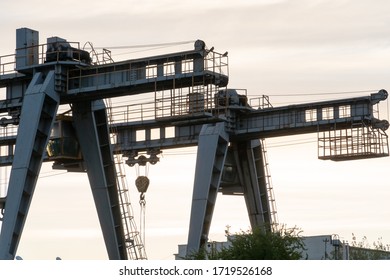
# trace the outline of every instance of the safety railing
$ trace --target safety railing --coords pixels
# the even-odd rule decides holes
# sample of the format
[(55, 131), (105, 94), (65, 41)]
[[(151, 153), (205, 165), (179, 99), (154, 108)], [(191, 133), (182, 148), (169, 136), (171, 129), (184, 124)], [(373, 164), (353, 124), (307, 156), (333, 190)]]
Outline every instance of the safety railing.
[(215, 115), (222, 109), (216, 101), (215, 97), (219, 90), (219, 87), (214, 85), (210, 85), (206, 86), (195, 86), (186, 88), (182, 88), (173, 90), (156, 92), (156, 96), (155, 100), (156, 104), (155, 109), (155, 117), (158, 118), (171, 117), (195, 115), (206, 113)]
[(114, 61), (112, 57), (111, 51), (105, 48), (104, 48), (101, 50), (100, 51), (94, 48), (93, 44), (90, 42), (86, 42), (83, 47), (84, 51), (86, 49), (91, 49), (89, 52), (91, 59), (91, 63), (94, 65), (100, 65), (108, 63), (113, 63)]
[(205, 58), (205, 66), (204, 64), (205, 69), (210, 71), (228, 76), (229, 74), (228, 60), (227, 51), (225, 54), (217, 53), (219, 52), (210, 51)]
[(382, 157), (389, 156), (389, 150), (388, 137), (385, 132), (380, 129), (374, 128), (367, 126), (364, 123), (356, 124), (346, 129), (335, 129), (319, 133), (318, 138), (318, 159), (329, 159), (335, 161), (350, 160), (354, 159), (371, 158)]
[(0, 166), (5, 166), (10, 165), (11, 161), (11, 157), (13, 156), (18, 129), (17, 125), (10, 124), (6, 126), (0, 126)]
[[(197, 76), (201, 73), (205, 74), (207, 72), (217, 77), (219, 75), (226, 77), (228, 74), (228, 68), (227, 57), (217, 53), (209, 52), (205, 57), (193, 55), (195, 53), (183, 54), (175, 54), (153, 58), (137, 59), (133, 61), (128, 61), (118, 62), (112, 65), (108, 65), (86, 69), (78, 69), (70, 70), (68, 74), (68, 90), (84, 87), (97, 88), (109, 85), (114, 83), (118, 84), (135, 83), (151, 83), (171, 79), (173, 80)], [(179, 88), (181, 83), (177, 83), (174, 87)]]
[(0, 75), (3, 75), (17, 72), (18, 69), (35, 65), (42, 64), (48, 62), (55, 62), (67, 60), (84, 61), (86, 52), (80, 49), (80, 42), (61, 42), (69, 47), (65, 47), (52, 48), (53, 44), (42, 44), (29, 47), (16, 49), (16, 53), (2, 56), (0, 56)]
[(15, 55), (14, 54), (10, 55), (0, 56), (0, 75), (3, 75), (15, 72)]
[(269, 96), (265, 95), (263, 95), (261, 96), (249, 99), (249, 105), (253, 108), (257, 109), (261, 109), (272, 108), (273, 107), (271, 103), (270, 104)]
[(155, 108), (153, 100), (152, 102), (140, 103), (120, 106), (110, 107), (107, 108), (109, 116), (111, 114), (111, 124), (133, 122), (151, 120), (155, 118)]
[(219, 114), (227, 108), (221, 107), (216, 103), (215, 96), (219, 89), (217, 86), (209, 85), (205, 87), (201, 86), (156, 92), (154, 94), (154, 100), (140, 103), (132, 103), (129, 105), (117, 106), (108, 108), (111, 119), (113, 124), (118, 123), (135, 122), (152, 120), (165, 118), (186, 117), (191, 118), (191, 116), (198, 117), (204, 115), (210, 116)]

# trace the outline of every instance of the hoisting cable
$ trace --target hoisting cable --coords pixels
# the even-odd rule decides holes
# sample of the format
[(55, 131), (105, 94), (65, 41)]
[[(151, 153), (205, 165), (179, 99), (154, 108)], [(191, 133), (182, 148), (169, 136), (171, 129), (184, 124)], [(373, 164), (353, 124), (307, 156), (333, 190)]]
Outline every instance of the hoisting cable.
[(126, 45), (118, 46), (98, 47), (94, 47), (99, 49), (120, 50), (134, 50), (132, 51), (127, 51), (119, 53), (115, 53), (116, 58), (118, 56), (126, 55), (134, 53), (149, 51), (166, 48), (180, 46), (178, 45), (183, 45), (196, 42), (194, 41), (196, 40), (191, 40), (187, 41), (172, 42), (164, 43), (147, 44), (143, 45)]
[(145, 234), (146, 214), (146, 205), (145, 194), (147, 190), (149, 185), (149, 181), (148, 177), (144, 176), (138, 176), (135, 182), (137, 188), (140, 194), (140, 198), (139, 202), (140, 206), (140, 230), (141, 236), (145, 246)]
[(390, 122), (390, 113), (389, 108), (390, 110), (389, 105), (389, 100), (390, 98), (387, 98), (387, 120), (389, 120)]
[(146, 224), (146, 204), (145, 195), (146, 194), (142, 193), (140, 195), (140, 202), (139, 200), (140, 206), (140, 225), (141, 237), (145, 246), (146, 246), (146, 239), (145, 241), (146, 236), (145, 232)]
[[(148, 188), (150, 182), (147, 176), (148, 174), (148, 166), (147, 161), (145, 156), (142, 155), (138, 157), (139, 163), (138, 161), (138, 166), (136, 169), (137, 177), (135, 181), (135, 184), (139, 193), (140, 193), (140, 198), (139, 202), (140, 206), (140, 234), (144, 244), (144, 246), (146, 242), (145, 239), (145, 235), (146, 213), (146, 205), (145, 194)], [(144, 166), (145, 168), (145, 175), (140, 175), (140, 166)]]
[(186, 41), (180, 41), (176, 42), (160, 43), (151, 44), (135, 45), (127, 45), (119, 46), (101, 47), (95, 47), (98, 48), (117, 49), (130, 49), (141, 48), (160, 47), (171, 46), (175, 46), (192, 43), (196, 41), (194, 40), (190, 40)]

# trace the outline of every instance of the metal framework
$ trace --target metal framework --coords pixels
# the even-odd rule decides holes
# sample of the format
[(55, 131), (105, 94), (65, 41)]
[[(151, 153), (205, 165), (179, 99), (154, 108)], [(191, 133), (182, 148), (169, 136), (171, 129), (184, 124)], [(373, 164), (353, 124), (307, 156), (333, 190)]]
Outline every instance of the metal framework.
[[(121, 170), (122, 157), (127, 158), (126, 163), (131, 166), (148, 163), (156, 164), (161, 150), (198, 145), (187, 252), (198, 250), (207, 240), (218, 192), (228, 195), (244, 195), (251, 226), (270, 231), (276, 228), (277, 220), (272, 187), (269, 180), (267, 157), (263, 139), (267, 138), (307, 133), (318, 133), (318, 155), (320, 159), (345, 160), (389, 156), (386, 130), (389, 125), (387, 121), (378, 119), (376, 105), (387, 98), (387, 92), (382, 90), (369, 96), (279, 107), (272, 107), (267, 97), (258, 99), (256, 105), (250, 105), (245, 91), (227, 89), (228, 79), (227, 53), (222, 54), (206, 48), (204, 41), (196, 41), (193, 50), (114, 63), (108, 50), (104, 50), (101, 60), (95, 50), (90, 53), (80, 49), (79, 43), (71, 43), (59, 37), (47, 38), (47, 44), (40, 45), (37, 31), (23, 28), (17, 30), (16, 55), (0, 56), (0, 87), (6, 88), (6, 98), (0, 101), (0, 123), (2, 130), (0, 137), (0, 166), (12, 166), (6, 196), (0, 198), (2, 229), (0, 235), (0, 259), (14, 259), (23, 229), (42, 162), (53, 161), (53, 168), (77, 172), (87, 172), (109, 259), (146, 259), (146, 254), (129, 206), (124, 176)], [(150, 102), (133, 102), (117, 107), (105, 106), (103, 99), (139, 95), (150, 97)], [(59, 114), (59, 106), (69, 104), (72, 110)]]

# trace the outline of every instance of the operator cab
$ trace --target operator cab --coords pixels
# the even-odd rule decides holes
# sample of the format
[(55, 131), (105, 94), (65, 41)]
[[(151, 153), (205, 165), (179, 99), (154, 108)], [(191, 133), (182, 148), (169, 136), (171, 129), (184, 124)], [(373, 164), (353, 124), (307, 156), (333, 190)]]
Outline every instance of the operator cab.
[(63, 161), (76, 160), (81, 160), (82, 158), (80, 149), (78, 141), (76, 135), (75, 130), (73, 126), (71, 117), (62, 115), (57, 117), (57, 119), (54, 123), (50, 139), (47, 146), (47, 154), (49, 159), (61, 162)]

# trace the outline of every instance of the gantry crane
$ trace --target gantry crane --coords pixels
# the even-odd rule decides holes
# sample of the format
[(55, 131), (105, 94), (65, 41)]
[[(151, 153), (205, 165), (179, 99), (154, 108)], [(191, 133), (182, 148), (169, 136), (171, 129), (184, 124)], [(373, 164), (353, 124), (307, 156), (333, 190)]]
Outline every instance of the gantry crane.
[[(87, 172), (107, 250), (109, 259), (144, 258), (142, 242), (138, 240), (137, 232), (125, 223), (133, 217), (122, 207), (124, 191), (118, 182), (118, 167), (113, 155), (122, 155), (129, 166), (158, 163), (161, 150), (181, 147), (198, 146), (189, 231), (187, 253), (198, 249), (206, 243), (218, 193), (244, 196), (251, 225), (271, 230), (275, 223), (272, 199), (266, 177), (266, 166), (261, 139), (272, 137), (318, 132), (319, 159), (344, 160), (389, 156), (386, 130), (390, 124), (385, 120), (379, 120), (376, 114), (377, 104), (388, 97), (385, 90), (362, 97), (277, 107), (273, 107), (265, 96), (257, 106), (251, 105), (245, 92), (227, 88), (228, 80), (227, 53), (222, 54), (206, 48), (204, 41), (196, 41), (193, 50), (118, 62), (102, 59), (103, 63), (96, 63), (88, 52), (81, 50), (79, 45), (58, 37), (47, 38), (47, 44), (39, 45), (38, 31), (22, 28), (17, 30), (16, 55), (0, 57), (0, 87), (6, 87), (6, 99), (0, 102), (1, 124), (8, 133), (0, 136), (0, 145), (5, 152), (0, 157), (0, 166), (12, 165), (6, 197), (0, 198), (3, 217), (0, 239), (0, 259), (14, 259), (43, 160), (53, 162), (53, 168), (77, 172)], [(102, 99), (138, 95), (152, 95), (152, 102), (131, 103), (116, 107), (106, 107)], [(58, 115), (58, 107), (70, 103), (71, 110)]]
[[(109, 123), (115, 119), (114, 114), (108, 112), (102, 99), (177, 89), (192, 86), (200, 87), (227, 86), (227, 75), (220, 73), (221, 68), (227, 68), (222, 62), (226, 57), (206, 50), (204, 41), (196, 40), (194, 49), (166, 55), (116, 62), (104, 59), (96, 60), (104, 63), (94, 63), (89, 52), (82, 50), (79, 45), (58, 37), (47, 38), (47, 44), (39, 44), (39, 32), (26, 28), (21, 28), (16, 31), (16, 54), (0, 57), (0, 87), (6, 88), (6, 98), (0, 102), (0, 113), (4, 115), (0, 120), (0, 124), (6, 129), (0, 140), (0, 144), (5, 152), (1, 155), (0, 166), (12, 165), (6, 197), (0, 199), (2, 225), (0, 237), (0, 259), (14, 259), (41, 167), (43, 161), (54, 161), (53, 167), (65, 169), (69, 171), (87, 171), (109, 259), (146, 258), (143, 245), (139, 238), (139, 233), (132, 227), (133, 217), (126, 207), (126, 189), (121, 188), (118, 178), (118, 165), (113, 156), (112, 136), (116, 135)], [(71, 105), (71, 111), (57, 115), (59, 105)]]

